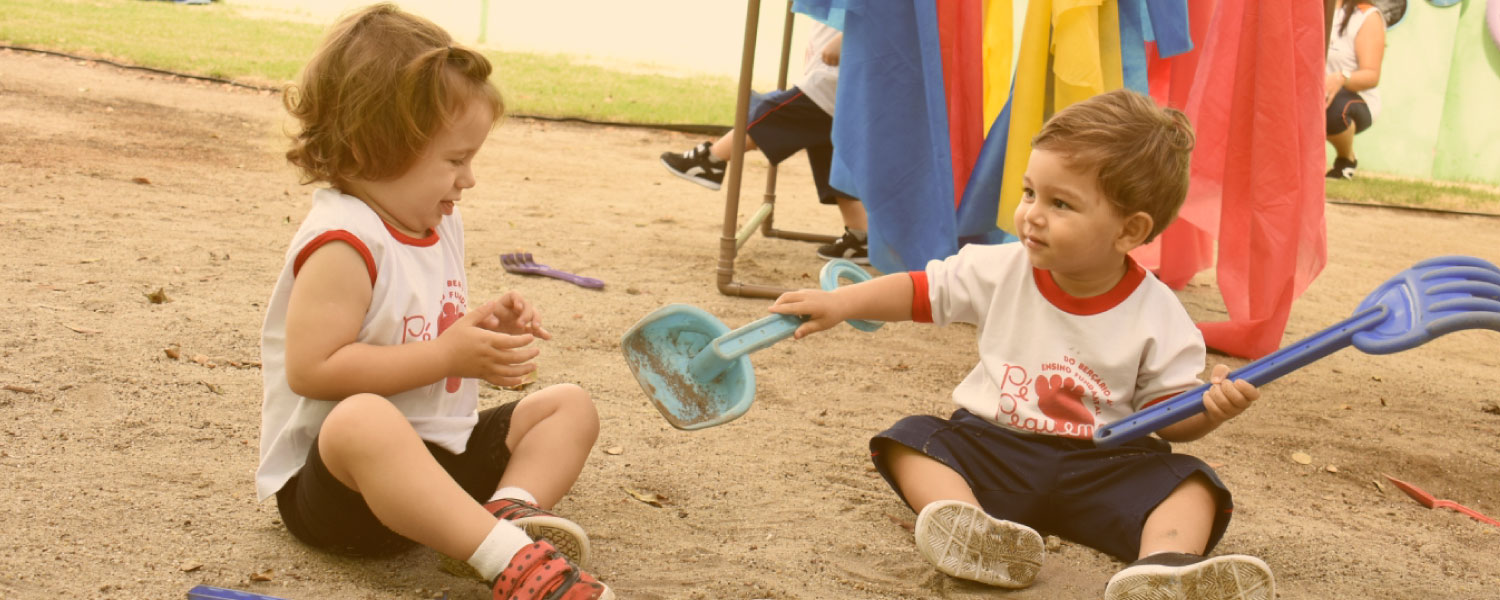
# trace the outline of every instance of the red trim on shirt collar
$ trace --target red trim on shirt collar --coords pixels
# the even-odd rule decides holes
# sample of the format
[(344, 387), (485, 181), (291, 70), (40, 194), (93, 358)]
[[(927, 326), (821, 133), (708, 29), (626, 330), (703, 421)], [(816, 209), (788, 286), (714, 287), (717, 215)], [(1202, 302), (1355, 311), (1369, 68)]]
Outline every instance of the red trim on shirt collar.
[(429, 229), (424, 237), (418, 238), (400, 232), (388, 223), (381, 221), (389, 233), (399, 242), (406, 245), (421, 247), (429, 247), (435, 244), (439, 241), (439, 236), (435, 230)]
[(1086, 298), (1074, 297), (1063, 290), (1053, 279), (1051, 272), (1033, 267), (1033, 278), (1040, 293), (1052, 304), (1067, 313), (1078, 315), (1092, 315), (1101, 313), (1113, 308), (1130, 296), (1145, 278), (1145, 270), (1132, 258), (1127, 255), (1127, 271), (1118, 283), (1105, 293)]
[(909, 271), (908, 274), (912, 280), (913, 286), (912, 311), (912, 318), (914, 322), (932, 323), (931, 305), (928, 290), (928, 281), (925, 271)]

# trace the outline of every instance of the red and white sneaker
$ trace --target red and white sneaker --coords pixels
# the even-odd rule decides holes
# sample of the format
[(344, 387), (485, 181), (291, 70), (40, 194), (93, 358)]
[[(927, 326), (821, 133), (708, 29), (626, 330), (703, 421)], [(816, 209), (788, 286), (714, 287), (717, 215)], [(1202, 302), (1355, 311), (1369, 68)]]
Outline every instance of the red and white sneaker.
[(577, 565), (587, 565), (590, 553), (589, 539), (582, 528), (573, 522), (542, 509), (533, 504), (517, 499), (503, 498), (485, 504), (484, 508), (500, 519), (508, 521), (518, 526), (533, 540), (546, 540), (556, 549)]
[(538, 541), (521, 549), (492, 583), (493, 600), (612, 600), (616, 597), (609, 588), (578, 568), (546, 541)]

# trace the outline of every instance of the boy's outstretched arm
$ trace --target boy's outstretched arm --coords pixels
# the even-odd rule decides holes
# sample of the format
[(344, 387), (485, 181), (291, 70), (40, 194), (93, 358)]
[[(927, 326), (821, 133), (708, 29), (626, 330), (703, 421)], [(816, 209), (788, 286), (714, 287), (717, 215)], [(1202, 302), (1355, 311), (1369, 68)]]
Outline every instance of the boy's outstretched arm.
[(809, 316), (807, 320), (793, 333), (796, 339), (830, 328), (845, 320), (854, 319), (876, 320), (890, 322), (911, 320), (914, 288), (910, 275), (903, 273), (897, 273), (852, 285), (842, 286), (831, 292), (815, 289), (796, 290), (782, 294), (769, 309), (773, 313)]
[(1230, 419), (1239, 415), (1259, 399), (1260, 394), (1257, 388), (1245, 380), (1228, 380), (1229, 367), (1223, 364), (1219, 364), (1214, 367), (1210, 377), (1211, 388), (1203, 395), (1204, 412), (1159, 430), (1157, 434), (1165, 440), (1176, 442), (1190, 441), (1202, 438)]
[(372, 297), (372, 286), (362, 257), (350, 245), (334, 241), (315, 250), (303, 264), (294, 281), (286, 318), (286, 375), (291, 389), (301, 396), (335, 401), (364, 392), (390, 396), (451, 377), (479, 377), (498, 385), (517, 385), (521, 377), (537, 368), (531, 361), (540, 350), (530, 346), (534, 335), (510, 335), (485, 328), (486, 323), (494, 325), (509, 312), (512, 320), (518, 316), (498, 306), (499, 300), (474, 308), (438, 335), (437, 323), (425, 323), (425, 330), (414, 332), (427, 340), (389, 346), (365, 344), (356, 341)]

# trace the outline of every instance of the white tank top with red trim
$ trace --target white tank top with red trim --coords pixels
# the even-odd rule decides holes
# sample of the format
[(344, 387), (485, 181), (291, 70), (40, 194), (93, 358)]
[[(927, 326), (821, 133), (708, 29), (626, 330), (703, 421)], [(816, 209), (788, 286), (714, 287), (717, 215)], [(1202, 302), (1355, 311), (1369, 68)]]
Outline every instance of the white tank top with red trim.
[[(391, 345), (432, 339), (466, 312), (467, 293), (461, 216), (457, 210), (425, 238), (416, 239), (393, 230), (360, 199), (329, 189), (315, 191), (312, 207), (293, 239), (268, 306), (262, 333), (262, 367), (264, 391), (259, 468), (256, 475), (257, 496), (262, 500), (274, 494), (302, 467), (323, 421), (336, 402), (301, 397), (291, 390), (286, 380), (285, 349), (286, 312), (296, 271), (307, 256), (323, 244), (338, 241), (350, 244), (364, 256), (373, 284), (371, 303), (356, 340), (364, 344)], [(477, 419), (477, 382), (472, 379), (451, 378), (388, 397), (407, 418), (421, 438), (455, 453), (462, 453)]]

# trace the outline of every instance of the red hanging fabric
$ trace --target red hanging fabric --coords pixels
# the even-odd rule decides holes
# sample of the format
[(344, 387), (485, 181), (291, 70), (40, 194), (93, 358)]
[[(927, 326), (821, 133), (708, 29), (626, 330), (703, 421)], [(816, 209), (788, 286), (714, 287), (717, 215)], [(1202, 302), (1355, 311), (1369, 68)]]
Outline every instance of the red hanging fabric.
[(1326, 260), (1323, 184), (1322, 65), (1323, 53), (1321, 4), (1312, 2), (1259, 2), (1252, 0), (1224, 0), (1219, 3), (1186, 108), (1198, 131), (1190, 203), (1219, 195), (1218, 258), (1217, 283), (1229, 314), (1229, 321), (1198, 324), (1209, 347), (1237, 356), (1259, 358), (1279, 348), (1293, 301), (1319, 273)]
[(953, 169), (954, 193), (953, 203), (956, 209), (963, 196), (964, 190), (982, 147), (984, 134), (983, 111), (983, 0), (936, 0), (937, 15)]

